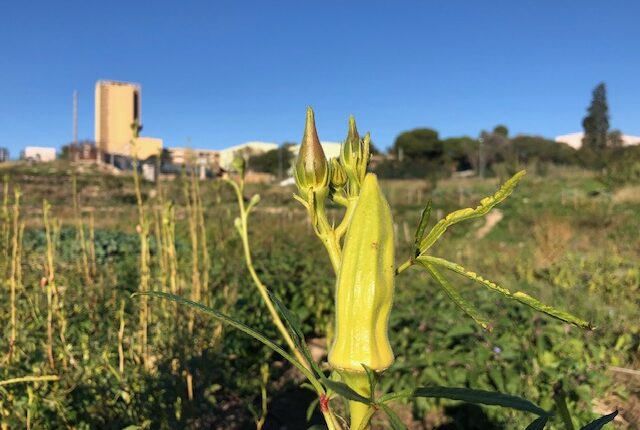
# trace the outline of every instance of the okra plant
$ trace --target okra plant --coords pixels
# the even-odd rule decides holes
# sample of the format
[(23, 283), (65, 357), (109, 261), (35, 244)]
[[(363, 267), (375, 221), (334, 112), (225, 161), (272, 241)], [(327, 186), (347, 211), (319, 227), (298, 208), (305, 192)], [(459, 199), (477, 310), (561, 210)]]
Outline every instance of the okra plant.
[[(297, 318), (263, 284), (253, 266), (249, 242), (248, 227), (249, 216), (259, 202), (259, 195), (254, 195), (245, 205), (244, 190), (244, 162), (239, 159), (234, 163), (239, 177), (225, 179), (235, 190), (240, 212), (234, 224), (243, 243), (245, 261), (253, 281), (286, 347), (227, 315), (201, 304), (162, 292), (143, 293), (183, 303), (205, 312), (253, 337), (280, 355), (300, 371), (318, 398), (317, 404), (329, 430), (370, 430), (372, 417), (378, 412), (386, 415), (393, 430), (406, 428), (392, 408), (393, 401), (414, 397), (442, 398), (512, 408), (537, 416), (526, 429), (543, 429), (553, 414), (527, 400), (507, 394), (457, 387), (427, 386), (399, 392), (381, 393), (376, 391), (377, 384), (394, 362), (394, 355), (389, 338), (389, 315), (392, 310), (396, 278), (412, 266), (422, 269), (431, 276), (457, 306), (484, 329), (490, 331), (491, 323), (470, 303), (464, 299), (448, 280), (444, 271), (457, 273), (496, 293), (560, 320), (585, 329), (593, 329), (590, 323), (567, 312), (545, 304), (523, 292), (512, 292), (460, 265), (432, 254), (431, 248), (451, 226), (465, 220), (481, 217), (509, 196), (526, 172), (519, 172), (501, 186), (496, 193), (483, 199), (477, 207), (454, 211), (438, 221), (427, 231), (431, 213), (431, 203), (426, 205), (416, 229), (413, 247), (405, 260), (396, 266), (392, 212), (375, 175), (367, 172), (370, 155), (370, 135), (360, 137), (353, 116), (349, 121), (348, 134), (338, 158), (326, 159), (316, 129), (313, 111), (309, 107), (302, 142), (293, 172), (298, 191), (294, 198), (304, 206), (316, 235), (327, 251), (335, 277), (335, 325), (328, 354), (328, 363), (318, 363), (312, 359)], [(344, 208), (342, 219), (336, 224), (329, 221), (325, 206), (330, 202)], [(599, 429), (615, 417), (615, 412), (586, 425), (583, 429)], [(335, 402), (338, 397), (346, 398), (349, 410), (341, 414)], [(559, 406), (558, 412), (566, 423), (566, 409)]]

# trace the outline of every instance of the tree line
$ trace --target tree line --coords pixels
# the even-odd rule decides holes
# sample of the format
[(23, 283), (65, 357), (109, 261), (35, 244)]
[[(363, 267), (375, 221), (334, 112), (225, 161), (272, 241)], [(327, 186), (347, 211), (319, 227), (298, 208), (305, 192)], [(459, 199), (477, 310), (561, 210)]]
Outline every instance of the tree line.
[[(485, 176), (503, 176), (532, 165), (541, 173), (550, 165), (574, 165), (600, 171), (607, 177), (621, 177), (624, 181), (640, 179), (640, 146), (623, 146), (622, 133), (618, 130), (610, 130), (610, 118), (605, 83), (599, 83), (592, 92), (592, 99), (582, 123), (584, 132), (583, 144), (579, 149), (541, 136), (522, 134), (511, 136), (506, 125), (497, 125), (490, 131), (482, 131), (478, 137), (465, 136), (441, 138), (437, 130), (430, 128), (419, 128), (401, 132), (383, 157), (378, 157), (370, 168), (381, 177), (391, 179), (425, 178), (435, 180), (463, 172), (470, 175)], [(288, 149), (293, 143), (286, 143), (277, 149), (250, 157), (248, 165), (254, 170), (272, 173), (279, 178), (285, 177), (295, 155)]]

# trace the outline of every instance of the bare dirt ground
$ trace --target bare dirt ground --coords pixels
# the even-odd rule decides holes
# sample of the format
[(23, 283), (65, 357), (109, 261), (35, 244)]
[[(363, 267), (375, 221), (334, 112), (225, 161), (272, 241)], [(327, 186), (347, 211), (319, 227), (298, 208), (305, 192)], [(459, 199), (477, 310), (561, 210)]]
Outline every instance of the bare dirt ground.
[(475, 235), (477, 239), (481, 239), (485, 237), (495, 226), (499, 222), (503, 219), (503, 213), (498, 209), (494, 209), (485, 216), (486, 223), (482, 227), (477, 230)]

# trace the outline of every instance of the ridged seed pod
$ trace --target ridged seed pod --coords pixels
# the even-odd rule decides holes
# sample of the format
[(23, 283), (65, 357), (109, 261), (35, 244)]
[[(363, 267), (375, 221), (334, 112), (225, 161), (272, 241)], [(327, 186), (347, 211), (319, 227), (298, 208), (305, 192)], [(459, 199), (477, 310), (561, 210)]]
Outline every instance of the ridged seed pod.
[(394, 253), (393, 226), (390, 208), (379, 186), (377, 178), (374, 174), (367, 174), (364, 179), (354, 213), (346, 234), (341, 265), (336, 286), (336, 316), (335, 339), (329, 354), (329, 363), (336, 369), (351, 372), (364, 372), (363, 364), (376, 371), (383, 371), (393, 364), (394, 356), (388, 338), (388, 322), (393, 300), (394, 280)]

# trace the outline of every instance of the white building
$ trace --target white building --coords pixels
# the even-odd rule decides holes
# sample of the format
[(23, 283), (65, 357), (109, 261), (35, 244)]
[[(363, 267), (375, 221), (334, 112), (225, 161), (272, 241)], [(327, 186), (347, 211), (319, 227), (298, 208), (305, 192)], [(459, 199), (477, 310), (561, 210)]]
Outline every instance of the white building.
[[(325, 156), (328, 160), (332, 158), (338, 158), (340, 154), (341, 143), (332, 142), (326, 141), (321, 141), (321, 145), (323, 149)], [(289, 148), (296, 158), (297, 157), (301, 145), (293, 145)]]
[(229, 169), (234, 158), (240, 156), (247, 158), (253, 155), (261, 154), (278, 148), (278, 144), (274, 143), (257, 141), (251, 141), (224, 149), (219, 151), (219, 158), (220, 168)]
[[(229, 169), (234, 158), (240, 156), (247, 158), (253, 155), (258, 155), (276, 149), (280, 146), (275, 143), (256, 141), (253, 141), (233, 146), (219, 151), (219, 166), (225, 169)], [(321, 142), (326, 158), (329, 159), (335, 157), (339, 157), (340, 153), (341, 143), (324, 141)], [(298, 154), (300, 148), (300, 144), (290, 146), (289, 149), (293, 155), (295, 160)]]
[[(584, 132), (577, 132), (559, 136), (558, 135), (555, 139), (556, 142), (563, 143), (567, 144), (575, 149), (579, 149), (582, 145), (582, 140), (584, 137)], [(622, 135), (623, 146), (637, 145), (640, 144), (640, 136)]]
[(51, 147), (43, 147), (27, 146), (21, 153), (21, 159), (29, 161), (44, 162), (52, 161), (56, 159), (56, 149)]
[(219, 161), (220, 151), (209, 149), (199, 149), (179, 147), (167, 148), (171, 156), (172, 163), (178, 165), (183, 165), (191, 163), (201, 164), (208, 166), (217, 165)]

